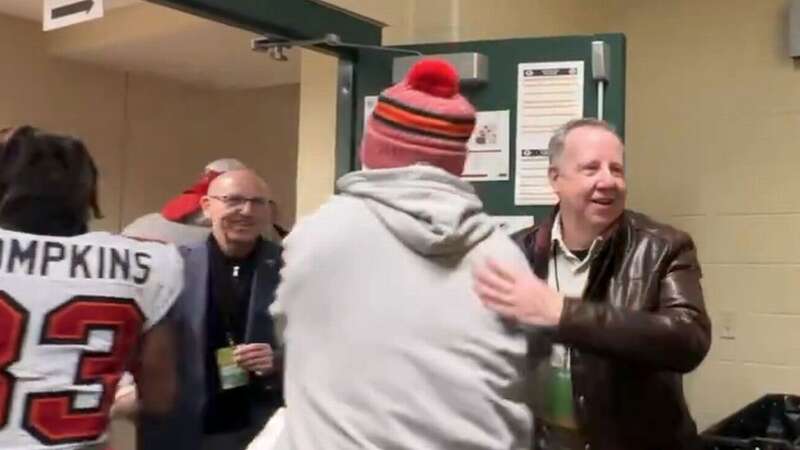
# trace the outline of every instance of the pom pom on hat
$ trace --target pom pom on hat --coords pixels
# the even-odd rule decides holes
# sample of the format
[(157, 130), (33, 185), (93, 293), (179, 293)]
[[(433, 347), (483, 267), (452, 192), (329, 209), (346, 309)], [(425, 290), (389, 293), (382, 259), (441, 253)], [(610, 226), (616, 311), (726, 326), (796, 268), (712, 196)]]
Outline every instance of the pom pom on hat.
[(434, 96), (444, 98), (450, 98), (459, 93), (459, 76), (455, 68), (444, 60), (432, 59), (427, 60), (423, 60), (413, 66), (406, 77), (408, 85), (412, 88), (419, 91), (425, 92)]
[(367, 124), (361, 145), (361, 160), (368, 167), (374, 169), (402, 167), (422, 163), (439, 167), (459, 177), (463, 171), (467, 150), (467, 144), (475, 125), (476, 110), (459, 92), (459, 76), (456, 70), (450, 63), (439, 59), (424, 59), (413, 66), (402, 82), (383, 91)]

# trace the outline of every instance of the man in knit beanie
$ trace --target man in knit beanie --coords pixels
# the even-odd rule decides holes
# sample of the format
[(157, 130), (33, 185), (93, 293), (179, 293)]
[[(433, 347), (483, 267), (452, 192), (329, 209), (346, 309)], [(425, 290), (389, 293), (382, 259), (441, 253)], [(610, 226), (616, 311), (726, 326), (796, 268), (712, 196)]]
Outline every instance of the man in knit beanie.
[(405, 80), (383, 92), (367, 125), (360, 156), (367, 170), (348, 174), (338, 180), (339, 194), (297, 225), (285, 241), (285, 265), (273, 312), (283, 333), (287, 353), (285, 378), (286, 410), (279, 416), (285, 425), (274, 447), (283, 450), (327, 449), (415, 449), (504, 450), (529, 448), (532, 419), (525, 401), (525, 377), (526, 337), (518, 327), (486, 309), (471, 289), (471, 265), (489, 255), (526, 268), (526, 260), (512, 242), (492, 225), (472, 187), (458, 177), (464, 168), (468, 140), (475, 124), (475, 110), (459, 92), (458, 74), (452, 66), (441, 60), (423, 60), (412, 68)]

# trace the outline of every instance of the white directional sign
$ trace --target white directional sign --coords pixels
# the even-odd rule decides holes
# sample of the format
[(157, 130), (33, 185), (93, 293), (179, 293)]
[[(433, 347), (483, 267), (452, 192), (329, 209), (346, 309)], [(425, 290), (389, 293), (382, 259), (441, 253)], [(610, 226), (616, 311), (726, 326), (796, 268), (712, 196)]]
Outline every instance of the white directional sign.
[(95, 19), (102, 18), (104, 14), (103, 0), (44, 0), (43, 17), (43, 30), (47, 31)]

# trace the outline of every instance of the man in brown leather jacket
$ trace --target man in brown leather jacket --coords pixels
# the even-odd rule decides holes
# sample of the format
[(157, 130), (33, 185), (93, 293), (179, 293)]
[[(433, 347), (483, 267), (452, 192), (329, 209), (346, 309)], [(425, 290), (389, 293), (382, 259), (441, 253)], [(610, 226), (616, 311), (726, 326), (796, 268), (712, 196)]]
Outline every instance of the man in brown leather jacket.
[(683, 394), (682, 375), (698, 367), (709, 349), (711, 324), (705, 309), (700, 281), (701, 270), (690, 235), (624, 208), (626, 194), (622, 142), (607, 123), (589, 118), (567, 123), (551, 138), (549, 178), (560, 203), (548, 221), (517, 233), (515, 238), (528, 257), (532, 271), (514, 272), (498, 261), (490, 261), (475, 270), (475, 289), (486, 306), (531, 328), (530, 349), (533, 376), (531, 394), (536, 424), (535, 449), (549, 450), (699, 450), (700, 443)]

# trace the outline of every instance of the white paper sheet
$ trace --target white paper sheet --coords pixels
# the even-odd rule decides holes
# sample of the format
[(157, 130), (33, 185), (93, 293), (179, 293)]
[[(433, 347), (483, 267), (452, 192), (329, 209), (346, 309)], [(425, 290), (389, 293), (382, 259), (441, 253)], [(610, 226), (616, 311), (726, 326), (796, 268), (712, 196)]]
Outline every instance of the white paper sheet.
[(372, 113), (376, 106), (379, 96), (364, 96), (364, 114), (363, 119), (362, 136), (365, 131), (367, 126), (367, 122)]
[(472, 182), (509, 180), (510, 170), (510, 140), (509, 109), (499, 111), (482, 111), (477, 113), (475, 129), (468, 144), (467, 160), (462, 178)]
[(503, 231), (510, 235), (520, 230), (534, 225), (534, 217), (526, 215), (524, 216), (516, 215), (514, 216), (491, 216), (492, 219), (497, 226)]
[[(362, 132), (362, 140), (363, 138), (363, 134), (366, 132), (368, 119), (369, 119), (377, 104), (379, 96), (364, 96), (364, 110)], [(358, 155), (359, 161), (359, 165), (361, 170), (365, 169), (363, 162), (360, 161), (360, 154)]]
[(583, 117), (583, 87), (584, 65), (583, 61), (566, 61), (562, 62), (530, 63), (518, 64), (518, 91), (516, 143), (515, 200), (515, 205), (553, 205), (557, 200), (547, 179), (548, 157), (547, 145), (554, 130), (570, 120)]

